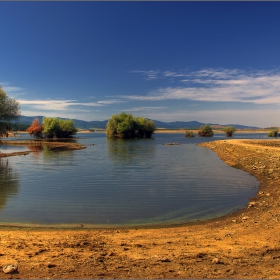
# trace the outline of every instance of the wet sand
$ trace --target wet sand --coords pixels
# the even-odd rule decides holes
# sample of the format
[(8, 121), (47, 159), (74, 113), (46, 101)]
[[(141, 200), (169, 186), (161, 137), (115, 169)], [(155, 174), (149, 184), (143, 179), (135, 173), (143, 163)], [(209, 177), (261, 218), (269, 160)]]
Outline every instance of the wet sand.
[(165, 228), (150, 228), (88, 229), (79, 224), (74, 229), (36, 228), (25, 228), (4, 226), (0, 228), (0, 267), (10, 263), (18, 265), (18, 274), (4, 274), (1, 269), (0, 278), (280, 278), (280, 235), (280, 198), (279, 194), (280, 172), (280, 140), (220, 140), (222, 141), (207, 142), (199, 145), (214, 150), (228, 165), (247, 171), (260, 181), (260, 188), (256, 197), (252, 199), (245, 208), (226, 216), (203, 222)]

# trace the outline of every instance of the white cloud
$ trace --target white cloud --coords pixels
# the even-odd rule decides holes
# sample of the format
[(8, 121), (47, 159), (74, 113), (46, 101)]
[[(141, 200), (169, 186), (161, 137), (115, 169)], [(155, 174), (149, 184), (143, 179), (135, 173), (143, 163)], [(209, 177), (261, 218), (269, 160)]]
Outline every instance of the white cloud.
[(137, 112), (141, 111), (139, 112), (158, 110), (162, 110), (166, 109), (166, 107), (162, 107), (158, 106), (159, 107), (137, 107), (125, 109), (124, 111), (133, 112)]
[(279, 92), (280, 86), (280, 71), (258, 71), (246, 72), (242, 70), (234, 69), (204, 69), (196, 72), (179, 73), (168, 71), (161, 73), (157, 72), (157, 77), (185, 77), (178, 82), (185, 85), (174, 87), (159, 88), (156, 90), (151, 92), (147, 95), (129, 96), (121, 96), (122, 98), (126, 98), (132, 100), (147, 100), (151, 101), (168, 100), (178, 100), (182, 99), (199, 101), (220, 102), (248, 102), (258, 104), (280, 104), (280, 96)]
[(127, 102), (123, 100), (113, 99), (111, 100), (105, 100), (97, 101), (97, 104), (104, 105), (108, 105), (122, 103)]
[(75, 100), (59, 100), (55, 99), (49, 100), (30, 100), (18, 99), (20, 100), (16, 100), (20, 103), (20, 105), (31, 107), (38, 110), (57, 110), (61, 111), (65, 110), (69, 110), (69, 107), (78, 106), (92, 107), (96, 107), (108, 105), (116, 103), (121, 103), (125, 101), (119, 100), (106, 100), (94, 102), (78, 102)]
[[(49, 111), (58, 110), (60, 111), (67, 110), (69, 106), (74, 105), (72, 104), (79, 105), (79, 103), (76, 103), (75, 100), (16, 100), (20, 103), (21, 107), (26, 108), (26, 107), (35, 109), (40, 110), (44, 110)], [(95, 106), (99, 106), (101, 105), (97, 105)], [(88, 104), (90, 103), (85, 103)]]
[(4, 82), (0, 82), (0, 84), (9, 97), (14, 98), (18, 97), (19, 96), (25, 95), (24, 89), (20, 87), (10, 86), (10, 83)]

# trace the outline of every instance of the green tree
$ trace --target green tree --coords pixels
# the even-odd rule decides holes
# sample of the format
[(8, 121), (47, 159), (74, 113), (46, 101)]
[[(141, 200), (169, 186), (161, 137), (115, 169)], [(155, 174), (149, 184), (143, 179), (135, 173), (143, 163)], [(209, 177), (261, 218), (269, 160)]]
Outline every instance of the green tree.
[(212, 137), (214, 133), (213, 134), (212, 128), (208, 125), (204, 125), (204, 127), (203, 125), (199, 131), (198, 130), (198, 135), (204, 137)]
[(113, 115), (108, 121), (106, 127), (106, 132), (109, 137), (130, 138), (140, 137), (144, 137), (149, 138), (153, 133), (155, 129), (155, 125), (153, 121), (148, 120), (144, 118), (138, 118), (126, 113), (122, 112), (121, 114), (117, 115)]
[(236, 131), (235, 127), (231, 126), (228, 126), (223, 129), (223, 130), (226, 134), (227, 137), (232, 137), (233, 133)]
[(156, 128), (154, 121), (146, 119), (146, 118), (141, 117), (137, 119), (138, 127), (138, 133), (140, 137), (143, 137), (145, 135), (146, 138), (150, 138), (154, 132)]
[(276, 128), (272, 129), (267, 135), (269, 137), (278, 137), (278, 129)]
[(185, 137), (194, 137), (194, 132), (189, 130), (186, 130), (185, 135)]
[(43, 120), (43, 135), (44, 135), (48, 138), (67, 138), (75, 134), (76, 134), (77, 130), (74, 125), (74, 124), (73, 120), (63, 120), (56, 118), (48, 117), (44, 117)]
[(7, 131), (11, 129), (12, 123), (11, 121), (18, 119), (20, 115), (20, 110), (19, 112), (20, 107), (18, 102), (11, 98), (9, 98), (1, 86), (0, 87), (0, 136), (7, 135)]
[(57, 137), (57, 136), (59, 129), (59, 123), (57, 118), (48, 117), (44, 117), (42, 122), (43, 128), (43, 135), (44, 135), (48, 138), (53, 138)]
[(78, 129), (75, 127), (74, 122), (73, 120), (63, 120), (59, 119), (59, 126), (60, 128), (58, 138), (67, 138), (77, 133)]

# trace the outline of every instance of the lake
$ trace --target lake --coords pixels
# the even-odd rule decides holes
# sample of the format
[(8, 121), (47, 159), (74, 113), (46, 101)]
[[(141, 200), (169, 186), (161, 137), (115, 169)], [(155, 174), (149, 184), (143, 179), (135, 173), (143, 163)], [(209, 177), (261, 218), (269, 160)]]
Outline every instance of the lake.
[[(74, 151), (51, 151), (46, 147), (34, 147), (0, 146), (1, 152), (32, 150), (31, 155), (2, 158), (0, 164), (0, 224), (75, 226), (81, 224), (94, 227), (110, 226), (153, 225), (161, 225), (183, 223), (220, 216), (245, 206), (258, 190), (259, 183), (254, 177), (243, 171), (230, 167), (218, 158), (217, 154), (207, 148), (196, 146), (199, 142), (227, 139), (224, 134), (218, 134), (210, 138), (197, 137), (191, 138), (185, 138), (183, 134), (154, 134), (151, 139), (135, 139), (131, 140), (113, 139), (108, 139), (104, 133), (91, 133), (87, 134), (77, 134), (78, 139), (72, 141), (87, 145), (87, 149)], [(265, 134), (244, 134), (234, 134), (234, 139), (240, 138), (259, 139), (267, 138)], [(169, 142), (175, 142), (181, 145), (168, 146), (163, 145)], [(30, 137), (26, 134), (16, 139), (22, 139)]]

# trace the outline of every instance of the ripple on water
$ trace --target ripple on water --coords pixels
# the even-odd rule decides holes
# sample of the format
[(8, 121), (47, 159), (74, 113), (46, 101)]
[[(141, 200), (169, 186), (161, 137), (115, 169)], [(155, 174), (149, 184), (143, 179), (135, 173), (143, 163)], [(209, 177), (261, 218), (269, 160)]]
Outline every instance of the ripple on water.
[[(142, 139), (130, 141), (108, 139), (104, 136), (94, 136), (77, 140), (83, 144), (96, 144), (84, 150), (62, 152), (54, 152), (44, 149), (24, 157), (10, 157), (8, 161), (1, 160), (0, 215), (1, 221), (13, 223), (69, 224), (130, 225), (128, 224), (168, 223), (185, 222), (198, 219), (203, 219), (228, 213), (234, 209), (243, 207), (257, 191), (258, 182), (254, 177), (240, 170), (229, 167), (219, 159), (217, 155), (209, 149), (196, 146), (196, 142), (189, 143), (182, 135), (162, 135), (156, 134), (153, 139)], [(181, 145), (169, 146), (163, 146), (164, 142), (179, 142)], [(202, 140), (197, 137), (197, 142)]]

